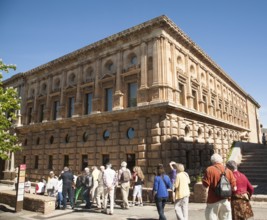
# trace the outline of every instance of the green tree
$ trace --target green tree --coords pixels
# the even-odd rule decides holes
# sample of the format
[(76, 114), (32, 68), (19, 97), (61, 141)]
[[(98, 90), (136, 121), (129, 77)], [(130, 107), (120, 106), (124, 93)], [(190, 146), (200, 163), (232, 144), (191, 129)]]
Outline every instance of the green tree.
[(17, 119), (17, 115), (16, 112), (20, 107), (20, 101), (18, 97), (16, 89), (15, 89), (11, 87), (5, 88), (2, 81), (3, 77), (1, 71), (4, 71), (8, 73), (10, 69), (16, 70), (16, 65), (8, 65), (4, 64), (2, 60), (0, 58), (0, 158), (5, 160), (9, 158), (10, 152), (14, 152), (20, 149), (21, 149), (18, 143), (18, 139), (14, 129), (14, 123)]

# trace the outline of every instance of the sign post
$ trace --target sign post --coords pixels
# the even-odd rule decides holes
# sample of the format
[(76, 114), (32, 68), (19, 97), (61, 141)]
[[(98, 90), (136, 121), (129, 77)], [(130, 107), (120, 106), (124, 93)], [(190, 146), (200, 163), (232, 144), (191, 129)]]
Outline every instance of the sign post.
[(16, 196), (16, 203), (15, 210), (16, 212), (20, 212), (21, 211), (23, 207), (24, 191), (26, 171), (26, 164), (22, 164), (19, 166), (19, 170), (17, 179)]

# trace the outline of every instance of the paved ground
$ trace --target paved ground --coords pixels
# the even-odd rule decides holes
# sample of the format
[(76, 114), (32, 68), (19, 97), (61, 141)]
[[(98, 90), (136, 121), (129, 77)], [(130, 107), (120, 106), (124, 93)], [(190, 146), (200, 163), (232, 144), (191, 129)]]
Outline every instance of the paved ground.
[[(76, 219), (83, 220), (87, 219), (98, 220), (137, 220), (158, 220), (158, 214), (156, 208), (154, 204), (149, 203), (142, 207), (132, 207), (128, 210), (122, 210), (119, 206), (115, 206), (114, 215), (106, 215), (95, 209), (87, 210), (83, 209), (79, 206), (74, 210), (70, 209), (62, 210), (56, 210), (50, 214), (44, 215), (40, 213), (32, 212), (24, 210), (18, 213), (14, 213), (14, 209), (10, 207), (0, 203), (0, 220), (24, 220), (22, 219), (35, 220), (55, 219), (62, 220), (69, 220)], [(205, 204), (201, 203), (189, 203), (189, 220), (205, 220), (204, 216)], [(255, 216), (251, 219), (258, 220), (267, 220), (267, 202), (252, 202), (253, 209)], [(173, 204), (167, 204), (165, 208), (165, 213), (168, 220), (176, 220)], [(10, 186), (3, 186), (0, 183), (0, 190), (10, 189)]]

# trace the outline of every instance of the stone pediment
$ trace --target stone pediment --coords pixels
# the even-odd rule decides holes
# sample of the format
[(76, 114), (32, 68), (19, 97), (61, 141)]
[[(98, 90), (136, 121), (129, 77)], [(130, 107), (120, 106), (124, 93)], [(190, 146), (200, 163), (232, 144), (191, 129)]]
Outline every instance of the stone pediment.
[(98, 79), (103, 80), (114, 78), (114, 75), (109, 73), (107, 73), (105, 74)]
[(191, 77), (191, 82), (199, 86), (200, 84), (197, 78), (195, 78)]

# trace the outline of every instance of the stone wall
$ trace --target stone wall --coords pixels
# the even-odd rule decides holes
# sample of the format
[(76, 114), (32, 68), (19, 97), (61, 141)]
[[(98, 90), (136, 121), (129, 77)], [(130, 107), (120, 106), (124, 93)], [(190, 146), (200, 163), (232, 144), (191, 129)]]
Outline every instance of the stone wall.
[[(32, 194), (24, 194), (23, 209), (36, 212), (40, 212), (44, 214), (48, 214), (55, 210), (55, 204), (56, 198), (53, 197), (43, 196)], [(16, 192), (14, 191), (4, 191), (0, 192), (0, 203), (3, 203), (8, 205), (12, 207), (15, 207), (16, 201)]]

